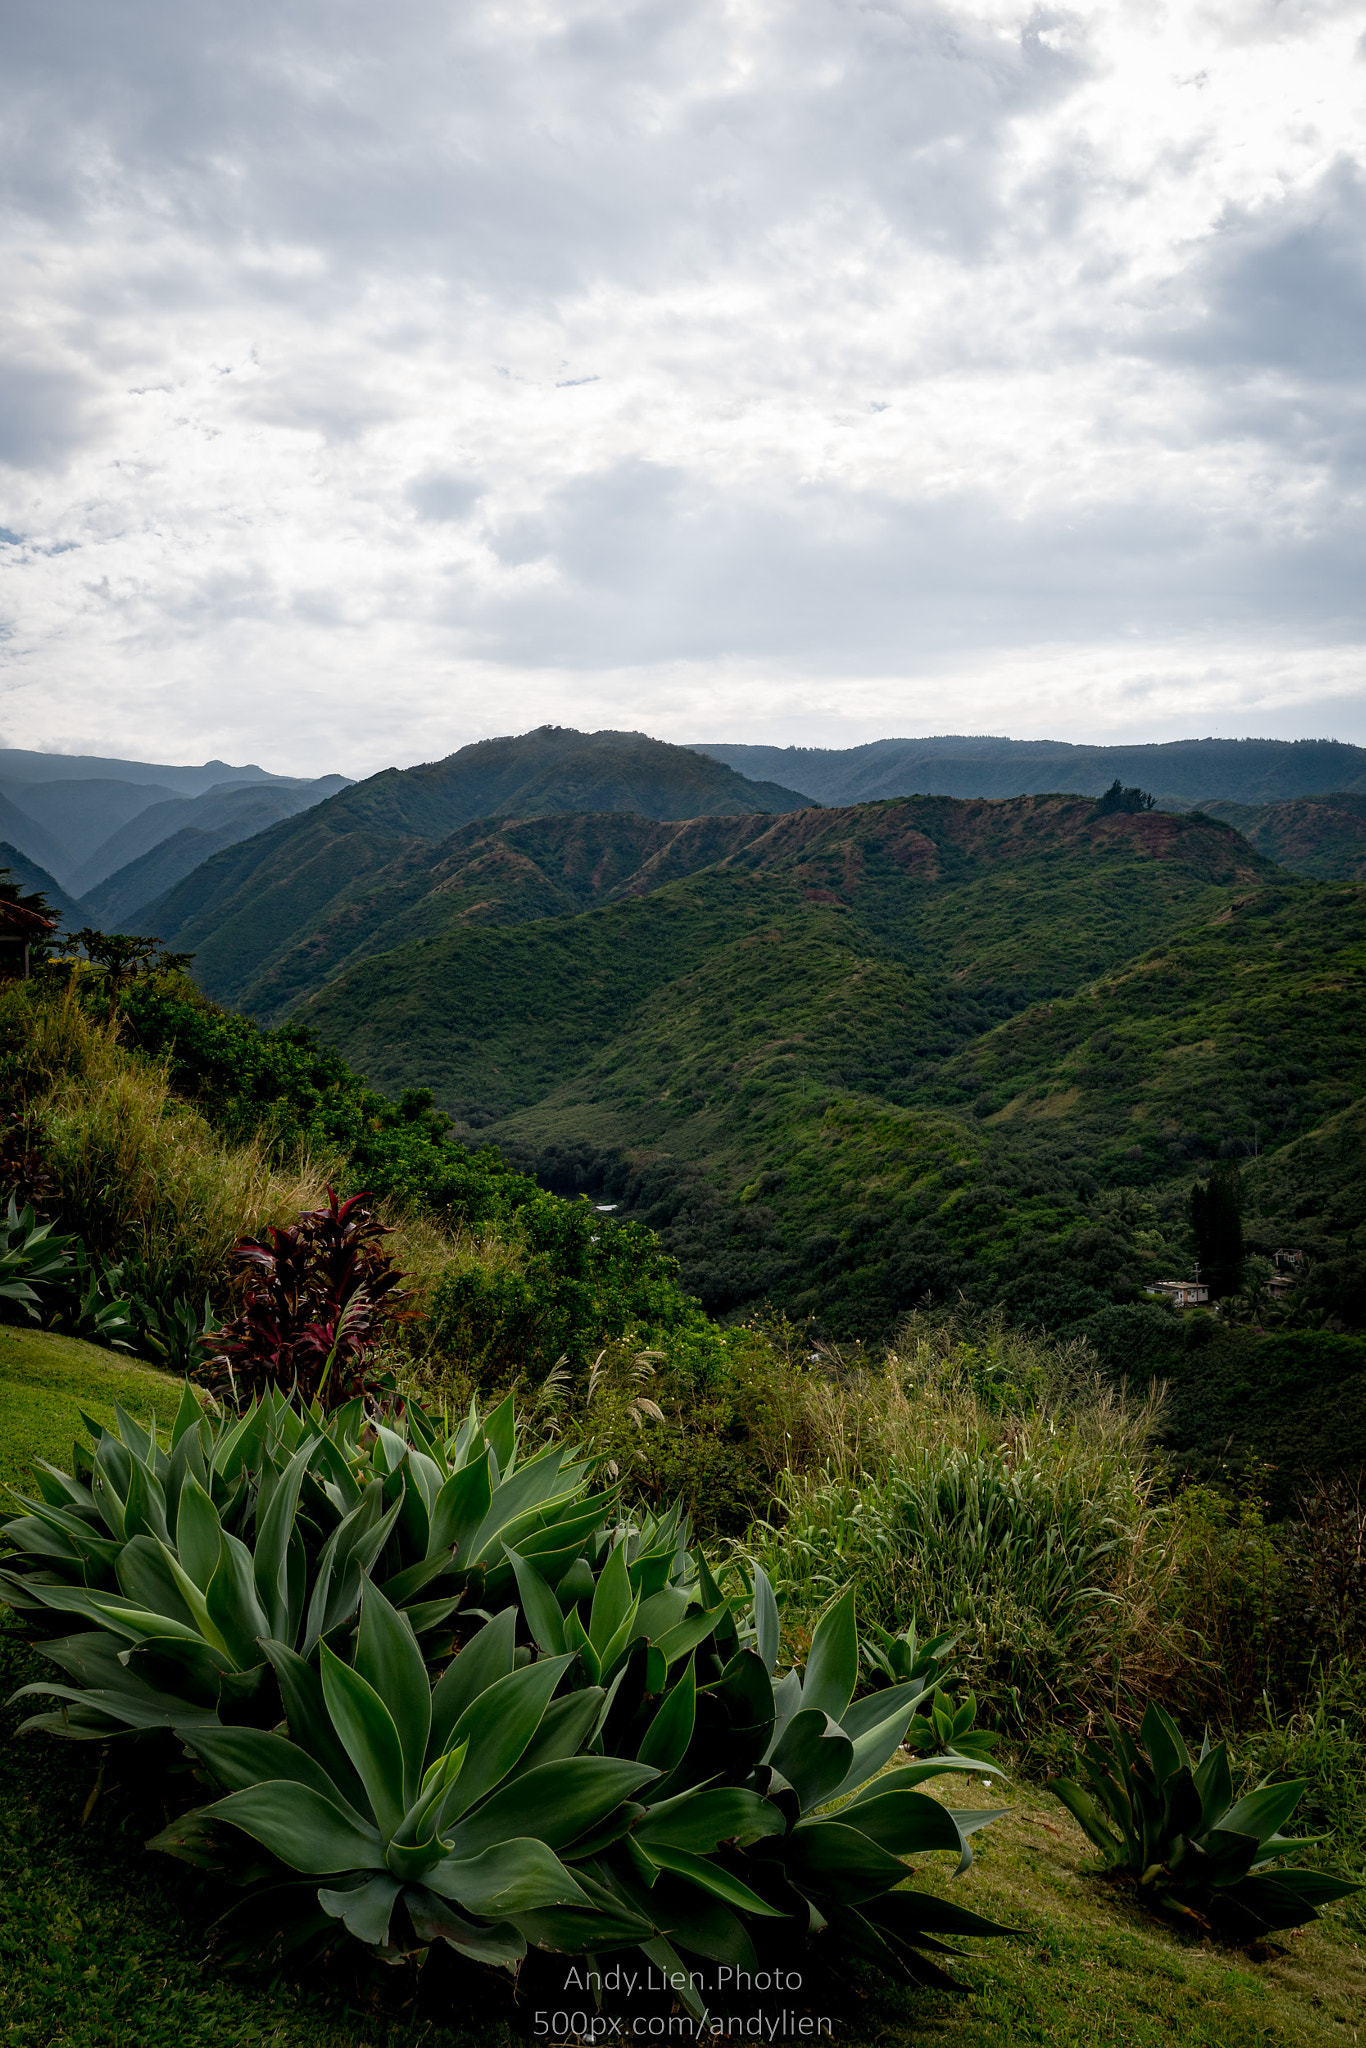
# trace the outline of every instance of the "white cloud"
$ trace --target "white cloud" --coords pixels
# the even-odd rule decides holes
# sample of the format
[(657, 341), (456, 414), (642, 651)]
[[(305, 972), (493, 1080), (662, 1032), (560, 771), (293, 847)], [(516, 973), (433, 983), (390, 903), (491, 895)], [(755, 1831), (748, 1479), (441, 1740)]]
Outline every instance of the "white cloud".
[(1036, 5), (888, 0), (542, 0), (538, 3), (332, 0), (14, 2), (0, 27), (6, 351), (17, 366), (0, 404), (0, 596), (8, 742), (366, 770), (542, 720), (825, 743), (949, 726), (1071, 737), (1328, 728), (1364, 740), (1362, 253), (1364, 4)]

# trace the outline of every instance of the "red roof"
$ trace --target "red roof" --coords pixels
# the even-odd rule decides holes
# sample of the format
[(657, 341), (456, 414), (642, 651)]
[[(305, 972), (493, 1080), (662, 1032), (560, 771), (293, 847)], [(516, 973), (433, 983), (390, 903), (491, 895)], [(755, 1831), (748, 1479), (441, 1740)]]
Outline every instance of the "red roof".
[(56, 929), (57, 921), (56, 917), (48, 917), (13, 902), (0, 899), (0, 935), (31, 939), (45, 937)]

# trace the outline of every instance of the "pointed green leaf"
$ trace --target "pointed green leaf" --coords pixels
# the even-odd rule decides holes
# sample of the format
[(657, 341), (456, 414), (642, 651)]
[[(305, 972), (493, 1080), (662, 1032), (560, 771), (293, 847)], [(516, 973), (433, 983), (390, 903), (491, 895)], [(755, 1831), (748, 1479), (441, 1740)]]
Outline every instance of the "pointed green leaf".
[(646, 1730), (638, 1749), (639, 1760), (666, 1774), (682, 1762), (692, 1738), (695, 1722), (696, 1686), (694, 1658), (689, 1658), (682, 1675), (667, 1693)]
[(346, 1871), (378, 1868), (382, 1861), (382, 1846), (377, 1832), (347, 1819), (336, 1803), (312, 1788), (292, 1781), (268, 1781), (228, 1796), (203, 1810), (207, 1816), (227, 1821), (252, 1836), (291, 1867), (309, 1875), (329, 1875)]
[(770, 1676), (776, 1668), (780, 1643), (780, 1623), (777, 1605), (770, 1581), (762, 1568), (756, 1564), (753, 1569), (754, 1583), (754, 1604), (755, 1646)]
[(383, 1700), (366, 1679), (343, 1663), (324, 1644), (320, 1646), (322, 1689), (332, 1723), (365, 1789), (370, 1808), (386, 1844), (405, 1815), (403, 1753), (397, 1729)]
[(772, 1906), (740, 1881), (701, 1855), (667, 1845), (645, 1844), (645, 1853), (652, 1862), (685, 1878), (706, 1892), (734, 1908), (762, 1917), (785, 1917), (781, 1909)]
[(596, 1825), (656, 1774), (651, 1768), (613, 1757), (574, 1756), (551, 1762), (509, 1780), (446, 1836), (451, 1855), (467, 1858), (500, 1841), (520, 1837), (536, 1838), (559, 1850)]
[(460, 1783), (461, 1801), (455, 1813), (464, 1813), (502, 1781), (530, 1743), (553, 1694), (571, 1659), (567, 1657), (545, 1658), (494, 1683), (467, 1706), (453, 1730), (452, 1745), (462, 1739), (469, 1742), (469, 1754)]
[(705, 1854), (723, 1840), (736, 1839), (744, 1843), (785, 1831), (786, 1823), (774, 1803), (749, 1790), (733, 1787), (710, 1787), (691, 1790), (653, 1806), (632, 1830), (632, 1838), (653, 1857), (661, 1846)]
[(815, 1630), (802, 1684), (802, 1708), (822, 1711), (838, 1724), (851, 1699), (858, 1674), (858, 1650), (855, 1620), (855, 1593), (851, 1585), (824, 1614)]
[(509, 1839), (471, 1858), (448, 1857), (425, 1874), (424, 1882), (429, 1889), (478, 1915), (492, 1919), (558, 1905), (588, 1905), (588, 1895), (550, 1849), (538, 1839)]
[(804, 1707), (789, 1722), (768, 1761), (794, 1787), (803, 1813), (833, 1797), (836, 1788), (847, 1779), (853, 1759), (853, 1745), (833, 1720), (821, 1710)]
[(360, 1620), (354, 1662), (355, 1671), (366, 1679), (386, 1705), (399, 1735), (403, 1758), (403, 1802), (405, 1810), (417, 1796), (424, 1769), (432, 1716), (432, 1701), (426, 1667), (411, 1628), (369, 1579), (363, 1579)]
[(506, 1555), (513, 1568), (523, 1609), (532, 1635), (541, 1650), (548, 1655), (562, 1655), (566, 1649), (562, 1615), (558, 1599), (531, 1562), (522, 1557), (514, 1548), (506, 1547)]
[(484, 1424), (484, 1436), (495, 1456), (500, 1473), (508, 1473), (512, 1467), (515, 1444), (515, 1396), (510, 1393)]
[(187, 1472), (181, 1486), (176, 1526), (176, 1548), (181, 1566), (202, 1594), (206, 1592), (220, 1559), (222, 1534), (219, 1514), (208, 1494), (192, 1472)]
[(517, 1608), (509, 1607), (500, 1612), (461, 1648), (436, 1685), (432, 1698), (432, 1721), (428, 1749), (428, 1758), (444, 1754), (451, 1745), (452, 1730), (471, 1703), (483, 1692), (513, 1671)]

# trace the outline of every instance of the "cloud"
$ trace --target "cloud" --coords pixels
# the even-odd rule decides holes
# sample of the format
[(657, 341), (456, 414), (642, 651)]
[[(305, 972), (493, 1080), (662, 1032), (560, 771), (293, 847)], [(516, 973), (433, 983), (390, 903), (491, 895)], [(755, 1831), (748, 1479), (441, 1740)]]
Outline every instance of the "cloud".
[(695, 733), (733, 718), (739, 677), (782, 738), (905, 727), (906, 694), (941, 675), (997, 726), (1012, 708), (1063, 736), (1132, 716), (1204, 722), (1348, 701), (1363, 669), (1360, 478), (1366, 452), (1360, 3), (1218, 0), (1157, 13), (1102, 0), (546, 0), (542, 7), (347, 0), (13, 1), (0, 25), (0, 171), (12, 378), (0, 381), (0, 524), (26, 541), (0, 559), (8, 686), (37, 738), (186, 746), (232, 753), (231, 720), (268, 723), (289, 766), (342, 736), (346, 765), (419, 745), (601, 708), (610, 722)]

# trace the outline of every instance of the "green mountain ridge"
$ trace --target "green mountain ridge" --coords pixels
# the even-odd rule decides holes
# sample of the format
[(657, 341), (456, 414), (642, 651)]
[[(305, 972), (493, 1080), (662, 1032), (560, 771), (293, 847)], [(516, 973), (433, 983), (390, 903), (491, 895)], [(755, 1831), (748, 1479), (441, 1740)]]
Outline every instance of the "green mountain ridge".
[[(650, 820), (742, 817), (809, 808), (809, 800), (774, 785), (749, 783), (725, 766), (642, 735), (546, 727), (519, 738), (475, 743), (440, 762), (406, 770), (387, 769), (304, 813), (217, 854), (138, 914), (137, 923), (181, 950), (196, 951), (198, 976), (209, 993), (263, 1016), (275, 1014), (348, 950), (344, 931), (354, 921), (360, 942), (371, 936), (361, 898), (391, 878), (400, 885), (396, 906), (406, 910), (413, 891), (403, 880), (430, 860), (430, 849), (476, 819), (526, 819), (579, 811), (634, 814)], [(285, 958), (301, 947), (304, 965)], [(330, 937), (319, 936), (336, 912)]]
[(698, 751), (747, 775), (770, 776), (827, 804), (844, 805), (915, 793), (1001, 797), (1062, 791), (1097, 796), (1115, 779), (1154, 792), (1160, 803), (1182, 808), (1226, 801), (1260, 804), (1337, 791), (1366, 791), (1366, 748), (1334, 740), (1196, 739), (1133, 745), (1094, 745), (988, 736), (938, 736), (924, 739), (887, 738), (846, 749), (787, 747), (721, 742), (693, 743)]
[(1238, 830), (1258, 851), (1298, 874), (1324, 880), (1366, 880), (1366, 792), (1337, 791), (1319, 796), (1296, 797), (1272, 804), (1256, 805), (1212, 801), (1203, 806), (1207, 813)]
[[(711, 864), (672, 880), (667, 865), (708, 849), (686, 830), (652, 850), (636, 824), (614, 867), (602, 852), (607, 819), (544, 821), (529, 895), (501, 864), (528, 855), (524, 828), (469, 834), (459, 923), (346, 965), (291, 1011), (388, 1093), (426, 1085), (469, 1137), (490, 1138), (559, 1193), (590, 1192), (657, 1228), (708, 1307), (724, 1313), (768, 1299), (843, 1336), (876, 1334), (927, 1293), (948, 1300), (959, 1288), (1055, 1326), (1091, 1316), (1189, 1261), (1184, 1189), (1220, 1153), (1283, 1148), (1364, 1092), (1359, 1047), (1366, 980), (1354, 963), (1363, 892), (1294, 881), (1217, 820), (1159, 812), (1101, 817), (1089, 801), (1055, 797), (996, 802), (925, 798), (752, 821)], [(618, 900), (571, 912), (554, 896), (515, 923), (558, 860)], [(1316, 1221), (1276, 1200), (1264, 1222), (1302, 1237), (1361, 1227), (1356, 1208)], [(491, 859), (508, 893), (470, 917), (471, 869)]]

